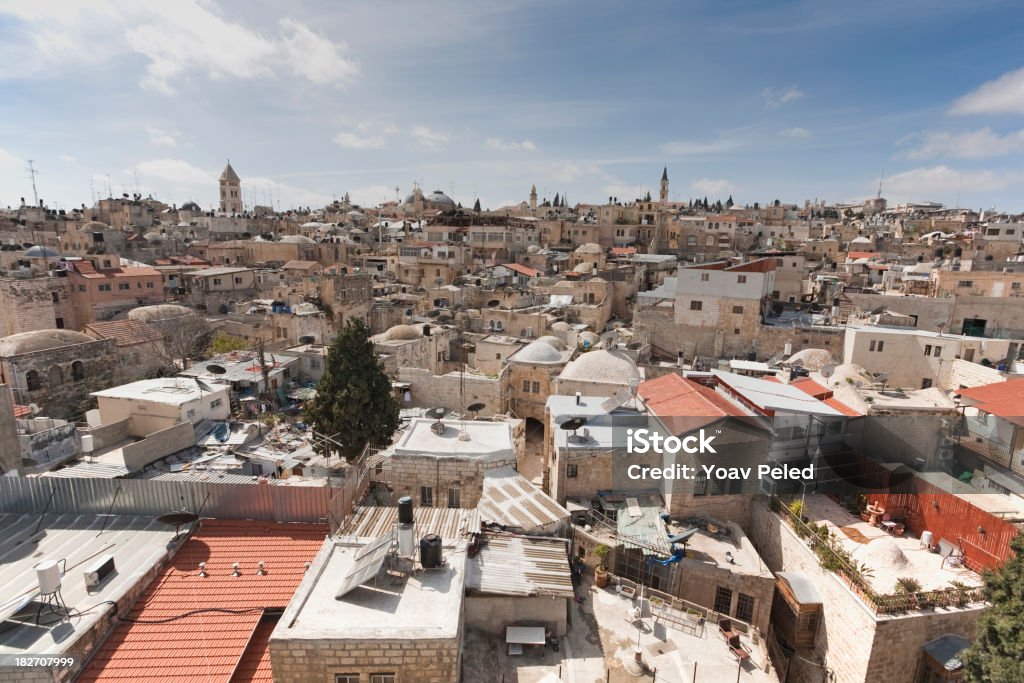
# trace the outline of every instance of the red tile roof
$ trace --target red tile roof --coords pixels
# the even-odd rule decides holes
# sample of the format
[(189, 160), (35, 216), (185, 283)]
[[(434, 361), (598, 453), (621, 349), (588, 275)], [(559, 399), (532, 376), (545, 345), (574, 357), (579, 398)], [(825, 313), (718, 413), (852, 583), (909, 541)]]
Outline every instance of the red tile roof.
[(610, 252), (614, 255), (629, 255), (637, 253), (637, 249), (634, 247), (613, 247)]
[(541, 271), (531, 268), (527, 266), (515, 263), (510, 263), (506, 264), (503, 264), (503, 267), (531, 278), (541, 276)]
[[(109, 681), (153, 681), (189, 683), (196, 681), (229, 681), (242, 660), (254, 655), (254, 642), (264, 609), (284, 609), (304, 575), (304, 563), (313, 560), (327, 533), (326, 526), (318, 524), (280, 524), (269, 522), (226, 520), (205, 520), (200, 528), (176, 553), (172, 563), (155, 579), (130, 609), (121, 608), (121, 615), (131, 620), (119, 622), (108, 639), (100, 646), (78, 680), (86, 683)], [(266, 575), (257, 575), (258, 561), (265, 561)], [(198, 562), (206, 562), (206, 577), (199, 576)], [(239, 562), (241, 576), (232, 576), (232, 563)], [(193, 610), (231, 610), (226, 611), (201, 611), (190, 615)]]
[(878, 258), (878, 254), (873, 252), (866, 252), (850, 251), (847, 253), (848, 259), (869, 259)]
[(717, 421), (724, 417), (744, 417), (750, 415), (713, 390), (676, 374), (670, 374), (639, 384), (638, 393), (652, 413), (660, 418), (671, 431), (680, 434)]
[(15, 418), (25, 418), (31, 416), (31, 410), (29, 406), (14, 404), (14, 414)]
[(256, 628), (248, 645), (239, 662), (234, 674), (231, 679), (231, 683), (273, 683), (269, 645), (270, 637), (278, 621), (276, 618), (263, 618)]
[(852, 408), (834, 398), (834, 392), (826, 387), (808, 378), (801, 378), (789, 383), (793, 386), (813, 397), (819, 400), (846, 416), (853, 417), (862, 415)]
[(995, 416), (1004, 418), (1013, 423), (1024, 426), (1024, 380), (1016, 379), (970, 388), (960, 389), (956, 391), (968, 404)]

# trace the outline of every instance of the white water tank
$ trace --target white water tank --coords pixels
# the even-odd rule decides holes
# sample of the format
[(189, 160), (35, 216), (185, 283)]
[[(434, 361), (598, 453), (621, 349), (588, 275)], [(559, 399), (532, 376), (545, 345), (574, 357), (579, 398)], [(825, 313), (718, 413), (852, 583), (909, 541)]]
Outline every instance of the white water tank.
[(398, 539), (399, 555), (405, 557), (413, 557), (415, 554), (415, 547), (414, 524), (410, 523), (400, 523), (398, 526)]
[(61, 587), (61, 571), (58, 562), (48, 560), (38, 563), (35, 567), (40, 593), (43, 595), (47, 595), (57, 592)]
[(94, 438), (92, 434), (86, 434), (81, 436), (81, 447), (83, 453), (90, 453), (94, 451)]

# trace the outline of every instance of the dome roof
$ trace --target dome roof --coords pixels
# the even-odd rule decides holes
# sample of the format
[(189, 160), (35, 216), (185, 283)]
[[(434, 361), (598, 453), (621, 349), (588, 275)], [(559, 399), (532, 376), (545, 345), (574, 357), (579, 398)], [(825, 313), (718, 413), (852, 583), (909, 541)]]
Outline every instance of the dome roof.
[(72, 345), (95, 342), (96, 340), (82, 333), (70, 330), (60, 329), (48, 329), (20, 333), (0, 339), (0, 357), (9, 357), (29, 353), (60, 348)]
[(311, 221), (301, 225), (300, 227), (306, 229), (317, 229), (323, 226), (323, 223), (316, 221)]
[(642, 377), (637, 367), (628, 356), (619, 351), (599, 350), (594, 350), (581, 355), (567, 365), (559, 376), (560, 380), (577, 380), (628, 385), (630, 380), (638, 380)]
[(110, 229), (108, 225), (99, 221), (90, 221), (83, 224), (82, 227), (83, 230), (103, 230)]
[(527, 248), (527, 253), (535, 254), (540, 252), (541, 251), (541, 247), (537, 245), (529, 245)]
[(282, 243), (290, 243), (311, 244), (316, 243), (311, 238), (301, 235), (287, 235), (278, 240)]
[(563, 358), (563, 354), (557, 348), (547, 341), (551, 337), (543, 337), (534, 341), (517, 352), (511, 359), (517, 361), (537, 363), (554, 363), (561, 362)]
[(425, 201), (445, 205), (455, 206), (455, 201), (439, 190), (435, 190), (435, 191), (424, 197)]
[(151, 231), (144, 234), (143, 238), (150, 242), (158, 242), (163, 240), (166, 236), (156, 231)]
[(594, 243), (587, 243), (582, 245), (575, 250), (575, 253), (580, 254), (590, 253), (595, 254), (600, 254), (604, 251), (598, 244)]
[(181, 210), (195, 212), (201, 212), (202, 210), (200, 206), (196, 202), (190, 201), (185, 203), (181, 206)]
[(551, 325), (551, 330), (558, 332), (567, 332), (571, 330), (571, 326), (567, 322), (563, 321), (558, 321)]
[(600, 341), (600, 337), (595, 333), (591, 331), (587, 330), (582, 332), (578, 335), (578, 340), (580, 343), (585, 342), (589, 342), (590, 345), (594, 345)]
[(554, 336), (546, 335), (538, 338), (536, 341), (547, 343), (547, 344), (560, 351), (564, 351), (568, 348), (564, 341)]
[(592, 272), (594, 268), (592, 263), (588, 261), (578, 263), (574, 270), (577, 273), (583, 274)]
[(24, 256), (30, 258), (50, 258), (57, 257), (60, 255), (55, 251), (48, 247), (37, 245), (29, 248), (24, 252)]
[(385, 337), (389, 340), (409, 340), (416, 339), (422, 336), (422, 329), (416, 326), (401, 324), (389, 328), (385, 333)]
[(143, 306), (130, 310), (127, 315), (128, 319), (137, 321), (148, 322), (156, 322), (194, 315), (193, 310), (183, 306), (172, 304), (157, 304), (159, 305)]

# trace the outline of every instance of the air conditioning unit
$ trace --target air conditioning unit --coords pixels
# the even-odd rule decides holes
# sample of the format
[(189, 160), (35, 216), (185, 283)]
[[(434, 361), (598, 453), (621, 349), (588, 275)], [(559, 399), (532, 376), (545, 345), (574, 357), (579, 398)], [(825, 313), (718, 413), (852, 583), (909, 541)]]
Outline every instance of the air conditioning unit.
[(87, 589), (93, 589), (97, 587), (111, 575), (115, 572), (115, 566), (114, 559), (112, 555), (107, 554), (100, 557), (84, 570), (84, 578)]

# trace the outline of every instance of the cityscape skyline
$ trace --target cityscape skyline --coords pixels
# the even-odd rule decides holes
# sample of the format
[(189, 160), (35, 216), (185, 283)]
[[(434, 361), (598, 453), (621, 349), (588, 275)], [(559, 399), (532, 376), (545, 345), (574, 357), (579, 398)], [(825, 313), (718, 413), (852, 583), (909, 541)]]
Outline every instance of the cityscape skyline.
[(344, 17), (328, 16), (314, 3), (297, 3), (283, 13), (268, 3), (245, 8), (227, 1), (144, 8), (117, 1), (76, 5), (5, 2), (0, 5), (0, 75), (8, 96), (0, 104), (0, 206), (33, 197), (26, 160), (36, 163), (40, 197), (57, 208), (71, 208), (109, 193), (140, 192), (178, 205), (190, 200), (215, 208), (218, 175), (228, 157), (242, 176), (246, 205), (268, 203), (281, 208), (322, 205), (348, 192), (356, 203), (372, 205), (407, 195), (416, 181), (427, 191), (439, 188), (467, 207), (478, 197), (485, 209), (525, 200), (534, 183), (543, 199), (566, 193), (572, 202), (628, 201), (658, 189), (661, 167), (668, 165), (672, 200), (733, 197), (739, 203), (812, 200), (855, 201), (874, 195), (884, 172), (883, 194), (893, 203), (930, 200), (977, 209), (1024, 210), (1014, 189), (1024, 177), (1024, 71), (1012, 48), (1020, 35), (1005, 18), (1020, 11), (1005, 2), (844, 6), (781, 2), (762, 9), (661, 4), (638, 11), (610, 3), (549, 5), (527, 2), (495, 8), (454, 2), (423, 12), (413, 5), (350, 4)]

